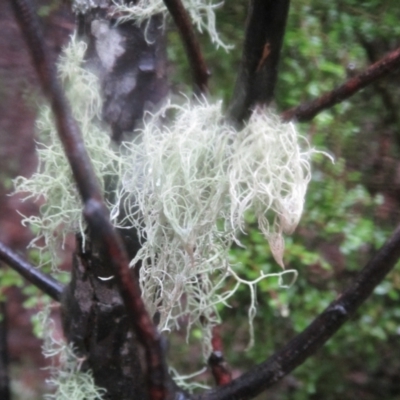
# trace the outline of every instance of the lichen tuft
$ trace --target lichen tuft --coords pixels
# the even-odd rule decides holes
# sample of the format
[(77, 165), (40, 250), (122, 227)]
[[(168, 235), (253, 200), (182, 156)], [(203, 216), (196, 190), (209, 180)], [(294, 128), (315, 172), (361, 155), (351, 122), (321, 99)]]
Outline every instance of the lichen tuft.
[[(161, 315), (160, 330), (179, 328), (180, 317), (187, 317), (189, 325), (198, 324), (203, 328), (205, 336), (209, 336), (212, 327), (219, 322), (216, 304), (227, 302), (241, 284), (247, 284), (252, 292), (252, 302), (249, 313), (251, 321), (254, 315), (256, 282), (269, 276), (297, 275), (293, 270), (261, 275), (253, 282), (244, 281), (235, 272), (235, 266), (230, 264), (228, 253), (233, 242), (239, 243), (239, 234), (246, 231), (245, 216), (250, 211), (257, 216), (260, 228), (270, 244), (272, 253), (279, 265), (283, 267), (284, 233), (291, 233), (298, 223), (303, 207), (305, 191), (310, 178), (309, 160), (312, 153), (306, 140), (299, 137), (293, 125), (281, 122), (279, 117), (266, 110), (257, 110), (243, 129), (238, 132), (224, 119), (220, 103), (210, 104), (203, 99), (195, 104), (189, 102), (183, 106), (168, 104), (158, 113), (147, 118), (143, 131), (133, 143), (125, 143), (124, 166), (125, 172), (119, 197), (124, 204), (126, 217), (146, 241), (131, 265), (142, 262), (140, 278), (143, 296), (151, 313), (158, 311)], [(233, 289), (226, 284), (233, 279), (237, 282)], [(171, 122), (166, 124), (162, 122), (165, 117)], [(303, 142), (303, 151), (298, 142)]]
[[(22, 224), (29, 225), (37, 232), (37, 236), (31, 244), (32, 247), (38, 247), (41, 252), (48, 252), (51, 256), (52, 268), (57, 268), (59, 250), (69, 233), (84, 232), (85, 225), (82, 215), (82, 203), (79, 197), (69, 164), (64, 154), (63, 148), (58, 136), (51, 109), (48, 105), (41, 105), (39, 112), (39, 116), (37, 120), (38, 139), (37, 150), (39, 164), (37, 171), (30, 178), (22, 177), (16, 178), (14, 182), (15, 192), (20, 192), (24, 194), (24, 200), (31, 198), (43, 202), (40, 208), (40, 215), (25, 216)], [(58, 64), (58, 70), (72, 109), (72, 114), (77, 121), (82, 133), (85, 145), (100, 183), (105, 190), (106, 183), (120, 176), (120, 158), (112, 147), (109, 132), (100, 122), (100, 115), (102, 104), (98, 79), (94, 74), (84, 68), (84, 56), (86, 49), (86, 44), (74, 36), (63, 52)]]
[[(215, 2), (215, 0), (183, 0), (182, 3), (189, 14), (193, 24), (201, 34), (204, 31), (208, 33), (212, 41), (217, 47), (221, 47), (227, 51), (233, 47), (223, 42), (216, 29), (216, 22), (215, 9), (223, 5), (224, 1)], [(114, 14), (119, 16), (117, 21), (122, 22), (132, 20), (140, 24), (144, 22), (154, 15), (159, 14), (163, 14), (165, 19), (168, 15), (168, 11), (163, 0), (138, 0), (137, 2), (128, 4), (124, 2), (115, 2)]]

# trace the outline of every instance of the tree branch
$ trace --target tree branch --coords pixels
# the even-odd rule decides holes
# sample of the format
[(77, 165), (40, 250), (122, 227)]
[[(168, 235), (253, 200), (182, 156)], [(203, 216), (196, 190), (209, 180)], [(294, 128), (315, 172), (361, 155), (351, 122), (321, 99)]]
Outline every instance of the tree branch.
[(230, 106), (229, 109), (229, 115), (232, 120), (240, 124), (242, 121), (247, 119), (256, 105), (260, 105), (267, 104), (272, 101), (277, 77), (277, 71), (281, 48), (282, 46), (290, 0), (251, 0), (250, 4), (243, 51), (241, 65)]
[(103, 201), (101, 191), (83, 143), (82, 137), (78, 126), (71, 114), (70, 108), (57, 79), (54, 66), (50, 62), (40, 26), (34, 11), (27, 0), (12, 0), (14, 11), (30, 51), (44, 91), (50, 102), (54, 114), (59, 135), (72, 170), (76, 184), (84, 205), (84, 214), (92, 234), (92, 238), (100, 244), (104, 250), (106, 261), (113, 269), (117, 283), (134, 331), (139, 341), (144, 347), (148, 371), (147, 376), (150, 400), (159, 400), (167, 398), (167, 374), (161, 342), (161, 338), (148, 313), (142, 300), (139, 286), (137, 282), (133, 280), (129, 267), (127, 256), (121, 240), (115, 231), (109, 219), (108, 211)]
[(391, 72), (400, 66), (400, 48), (398, 48), (381, 59), (369, 67), (363, 72), (356, 76), (350, 79), (346, 82), (332, 91), (325, 94), (316, 99), (287, 110), (282, 113), (282, 119), (286, 121), (295, 120), (299, 122), (304, 122), (309, 121), (315, 117), (318, 113), (335, 105), (350, 97), (368, 85)]
[(0, 241), (0, 259), (2, 260), (32, 284), (41, 290), (55, 300), (60, 302), (61, 296), (65, 286), (50, 276), (42, 272), (29, 263), (14, 252), (3, 243)]
[(350, 317), (357, 309), (372, 293), (374, 289), (383, 279), (386, 275), (396, 264), (400, 257), (400, 225), (395, 231), (392, 236), (366, 265), (348, 288), (334, 301), (301, 333), (294, 338), (285, 346), (266, 361), (256, 366), (240, 377), (234, 380), (230, 384), (216, 388), (194, 398), (197, 400), (239, 400), (251, 399), (272, 385), (293, 370), (319, 349)]
[(229, 369), (223, 356), (223, 348), (222, 341), (220, 333), (220, 326), (216, 326), (213, 328), (211, 341), (212, 347), (212, 352), (208, 360), (208, 363), (215, 381), (218, 386), (224, 385), (231, 382), (232, 378), (231, 373)]
[(196, 94), (206, 93), (208, 88), (208, 79), (210, 74), (204, 59), (189, 16), (181, 1), (182, 0), (163, 0), (177, 27), (186, 52), (191, 69), (194, 83), (194, 90)]

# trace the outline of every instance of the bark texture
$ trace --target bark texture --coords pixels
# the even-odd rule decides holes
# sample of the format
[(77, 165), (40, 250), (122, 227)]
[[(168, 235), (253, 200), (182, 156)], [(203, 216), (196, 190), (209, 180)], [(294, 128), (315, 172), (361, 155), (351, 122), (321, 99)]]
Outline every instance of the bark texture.
[(88, 42), (87, 64), (97, 75), (101, 80), (103, 100), (103, 119), (111, 126), (114, 140), (118, 142), (123, 139), (128, 140), (135, 128), (139, 128), (145, 111), (154, 111), (156, 106), (164, 99), (168, 92), (168, 88), (166, 72), (166, 48), (165, 35), (162, 16), (157, 15), (139, 25), (132, 21), (117, 24), (116, 17), (112, 12), (112, 2), (105, 7), (99, 7), (92, 9), (83, 15), (79, 15), (79, 34), (87, 38)]
[(103, 280), (105, 271), (102, 262), (101, 255), (87, 245), (85, 251), (74, 255), (72, 275), (72, 280), (62, 295), (63, 324), (64, 332), (69, 343), (73, 344), (78, 356), (85, 359), (83, 368), (92, 370), (95, 381), (97, 385), (106, 389), (105, 400), (127, 400), (134, 399), (143, 400), (148, 399), (145, 381), (143, 374), (143, 355), (139, 355), (140, 351), (120, 294), (114, 278)]

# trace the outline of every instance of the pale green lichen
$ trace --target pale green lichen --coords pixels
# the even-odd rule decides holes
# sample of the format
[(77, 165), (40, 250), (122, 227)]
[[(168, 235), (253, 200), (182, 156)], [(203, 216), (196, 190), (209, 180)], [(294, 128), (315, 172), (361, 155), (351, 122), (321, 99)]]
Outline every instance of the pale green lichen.
[[(222, 41), (216, 29), (216, 20), (215, 9), (223, 5), (223, 1), (216, 2), (213, 0), (182, 0), (183, 5), (189, 14), (193, 24), (199, 32), (207, 31), (213, 43), (218, 47), (228, 50), (233, 47), (228, 45)], [(127, 4), (125, 2), (115, 1), (115, 8), (114, 13), (119, 16), (117, 21), (122, 22), (130, 20), (136, 21), (139, 24), (147, 20), (152, 16), (158, 14), (163, 14), (165, 18), (169, 14), (163, 0), (140, 0)]]
[(178, 371), (171, 367), (170, 366), (169, 371), (171, 376), (174, 381), (181, 389), (186, 391), (192, 393), (199, 389), (205, 390), (210, 389), (210, 386), (206, 384), (200, 382), (194, 381), (194, 378), (198, 378), (201, 375), (207, 372), (207, 367), (203, 367), (203, 368), (193, 373), (186, 375), (181, 375)]
[[(19, 177), (14, 181), (15, 191), (25, 193), (25, 199), (32, 198), (44, 201), (38, 216), (25, 216), (23, 223), (31, 225), (38, 233), (36, 239), (30, 244), (50, 253), (53, 267), (57, 266), (57, 253), (67, 234), (80, 231), (83, 235), (85, 225), (82, 216), (82, 204), (77, 191), (68, 162), (59, 139), (50, 107), (44, 104), (40, 109), (37, 124), (39, 135), (37, 149), (39, 166), (38, 171), (28, 178)], [(86, 148), (92, 161), (93, 166), (100, 183), (104, 189), (106, 182), (120, 176), (120, 158), (112, 148), (110, 137), (107, 128), (101, 126), (99, 117), (102, 105), (98, 80), (94, 74), (84, 68), (84, 56), (86, 49), (86, 44), (73, 36), (71, 41), (63, 52), (58, 64), (58, 70), (72, 109), (72, 113), (80, 127)], [(39, 240), (44, 238), (44, 244)]]
[(106, 390), (96, 386), (91, 371), (81, 371), (82, 360), (75, 355), (71, 346), (67, 344), (63, 338), (57, 337), (54, 323), (49, 316), (49, 308), (47, 308), (35, 316), (43, 330), (39, 335), (43, 340), (43, 353), (46, 358), (51, 358), (53, 364), (49, 367), (51, 377), (45, 381), (49, 386), (55, 389), (54, 393), (45, 395), (46, 399), (53, 400), (101, 400)]
[[(282, 123), (278, 116), (264, 110), (258, 109), (253, 114), (248, 124), (239, 132), (233, 145), (232, 158), (230, 162), (229, 176), (231, 205), (231, 224), (243, 232), (244, 226), (244, 215), (247, 210), (252, 210), (258, 219), (259, 227), (269, 243), (275, 260), (283, 267), (283, 261), (284, 243), (282, 233), (291, 234), (296, 227), (302, 214), (306, 189), (311, 178), (310, 167), (310, 157), (312, 153), (306, 140), (297, 134), (293, 123)], [(304, 151), (298, 143), (302, 140)]]
[[(132, 264), (142, 261), (140, 280), (144, 299), (151, 313), (159, 310), (161, 317), (160, 330), (179, 328), (180, 318), (187, 317), (189, 326), (202, 322), (206, 344), (209, 343), (210, 330), (219, 320), (216, 305), (227, 301), (242, 283), (249, 285), (252, 295), (252, 303), (249, 311), (250, 323), (254, 317), (255, 303), (255, 285), (260, 279), (287, 274), (297, 275), (296, 271), (291, 270), (273, 274), (260, 273), (260, 278), (250, 283), (242, 279), (235, 273), (235, 266), (229, 263), (228, 252), (233, 242), (239, 243), (239, 234), (245, 231), (245, 214), (251, 211), (257, 216), (260, 228), (270, 244), (273, 256), (283, 268), (284, 232), (291, 233), (298, 223), (303, 207), (305, 191), (310, 178), (310, 158), (312, 153), (306, 140), (298, 137), (293, 124), (282, 123), (277, 116), (265, 110), (255, 111), (243, 130), (237, 131), (224, 119), (220, 103), (212, 104), (202, 101), (196, 103), (183, 106), (168, 105), (145, 121), (143, 132), (133, 143), (125, 144), (124, 167), (129, 169), (125, 171), (120, 197), (124, 202), (127, 218), (146, 240)], [(162, 116), (173, 113), (170, 124), (162, 124)], [(233, 289), (228, 289), (227, 281), (237, 281)], [(298, 144), (303, 141), (304, 151)]]

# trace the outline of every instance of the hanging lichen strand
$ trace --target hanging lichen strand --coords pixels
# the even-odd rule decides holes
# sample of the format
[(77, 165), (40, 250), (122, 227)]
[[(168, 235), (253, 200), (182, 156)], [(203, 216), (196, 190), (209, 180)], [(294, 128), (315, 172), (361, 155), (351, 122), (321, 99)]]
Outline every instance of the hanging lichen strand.
[(101, 400), (106, 390), (95, 385), (93, 376), (91, 370), (83, 371), (81, 369), (84, 359), (80, 358), (74, 354), (74, 343), (67, 344), (63, 338), (57, 337), (55, 324), (50, 317), (50, 306), (46, 306), (43, 310), (36, 315), (37, 327), (39, 329), (38, 336), (43, 339), (42, 351), (44, 356), (51, 359), (51, 364), (47, 368), (49, 373), (49, 377), (46, 381), (47, 385), (55, 389), (53, 393), (43, 396), (47, 400)]
[[(37, 149), (38, 157), (38, 169), (30, 178), (19, 177), (14, 180), (15, 191), (23, 194), (26, 198), (43, 199), (44, 202), (40, 209), (40, 215), (25, 217), (22, 224), (28, 224), (37, 232), (37, 237), (31, 244), (43, 252), (50, 255), (52, 267), (56, 270), (58, 261), (57, 254), (68, 233), (80, 231), (83, 238), (85, 225), (82, 214), (82, 204), (75, 186), (70, 168), (57, 133), (51, 109), (48, 105), (41, 105), (37, 121), (38, 141)], [(83, 68), (84, 58), (87, 46), (83, 41), (78, 41), (74, 35), (63, 52), (58, 63), (58, 71), (71, 106), (73, 115), (80, 126), (84, 141), (100, 184), (105, 188), (105, 181), (120, 176), (120, 159), (117, 153), (112, 149), (110, 135), (106, 128), (100, 125), (100, 119), (102, 104), (98, 79), (94, 74)], [(43, 261), (49, 258), (44, 254)], [(43, 243), (38, 239), (44, 238)]]
[[(310, 178), (309, 160), (312, 153), (304, 139), (304, 151), (299, 146), (299, 139), (293, 124), (282, 123), (277, 116), (266, 110), (256, 110), (243, 130), (237, 131), (225, 121), (220, 103), (210, 104), (204, 100), (182, 106), (168, 104), (157, 114), (148, 116), (142, 134), (132, 143), (125, 143), (124, 163), (125, 169), (120, 196), (124, 203), (126, 218), (142, 234), (143, 246), (132, 263), (142, 262), (140, 279), (145, 300), (151, 312), (159, 311), (161, 316), (160, 330), (178, 329), (181, 316), (188, 318), (189, 326), (201, 320), (206, 334), (218, 320), (216, 304), (225, 303), (241, 283), (249, 284), (252, 295), (250, 314), (252, 320), (255, 305), (254, 282), (243, 281), (235, 273), (235, 266), (230, 265), (228, 253), (233, 242), (239, 242), (238, 234), (245, 231), (245, 216), (249, 211), (257, 216), (260, 228), (268, 241), (276, 261), (283, 267), (284, 233), (291, 233), (297, 225), (302, 212), (306, 188)], [(237, 283), (233, 289), (226, 290), (227, 277), (233, 277)], [(273, 276), (296, 272), (284, 271)], [(261, 273), (260, 278), (270, 276)]]
[[(212, 41), (217, 47), (221, 47), (226, 50), (233, 48), (221, 40), (216, 28), (216, 20), (215, 9), (222, 6), (225, 1), (201, 0), (182, 0), (183, 5), (188, 12), (191, 18), (193, 24), (201, 34), (204, 31), (208, 33)], [(168, 12), (163, 0), (138, 0), (137, 2), (128, 4), (124, 2), (115, 1), (114, 14), (118, 16), (119, 23), (129, 20), (133, 20), (139, 24), (149, 19), (151, 16), (162, 13), (167, 18)], [(75, 4), (87, 3), (87, 0), (75, 0)]]

